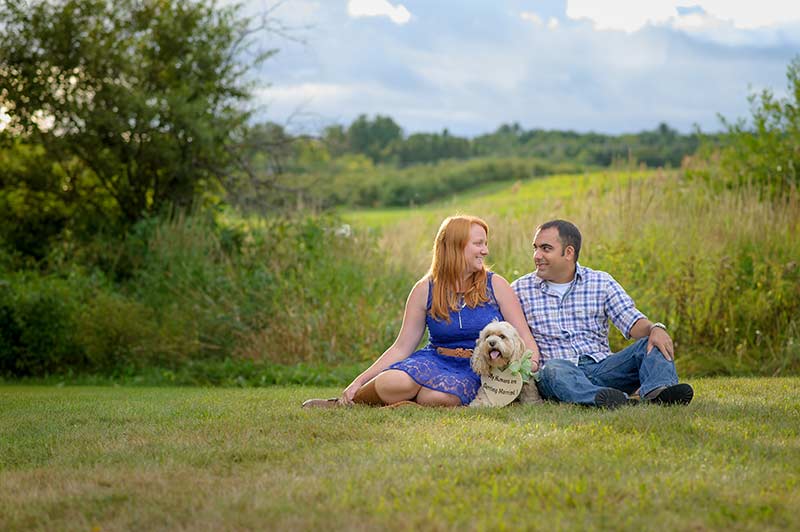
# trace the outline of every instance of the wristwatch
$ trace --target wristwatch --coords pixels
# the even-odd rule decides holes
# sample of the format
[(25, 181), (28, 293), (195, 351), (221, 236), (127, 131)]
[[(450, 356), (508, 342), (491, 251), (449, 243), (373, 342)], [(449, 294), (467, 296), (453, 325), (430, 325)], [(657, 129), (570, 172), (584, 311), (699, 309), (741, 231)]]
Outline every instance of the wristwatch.
[(659, 328), (665, 331), (667, 331), (667, 329), (666, 325), (660, 322), (656, 322), (651, 324), (650, 332), (652, 332), (652, 329), (655, 328)]

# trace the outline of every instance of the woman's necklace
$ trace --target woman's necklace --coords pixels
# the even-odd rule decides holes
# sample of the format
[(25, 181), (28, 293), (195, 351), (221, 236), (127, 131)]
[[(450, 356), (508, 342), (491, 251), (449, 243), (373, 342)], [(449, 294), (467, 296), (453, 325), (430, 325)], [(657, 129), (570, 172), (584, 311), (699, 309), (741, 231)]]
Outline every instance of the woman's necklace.
[(458, 311), (459, 325), (459, 329), (463, 329), (462, 319), (461, 312), (465, 307), (466, 305), (465, 301), (464, 296), (463, 294), (459, 294), (459, 304), (458, 302), (459, 307)]

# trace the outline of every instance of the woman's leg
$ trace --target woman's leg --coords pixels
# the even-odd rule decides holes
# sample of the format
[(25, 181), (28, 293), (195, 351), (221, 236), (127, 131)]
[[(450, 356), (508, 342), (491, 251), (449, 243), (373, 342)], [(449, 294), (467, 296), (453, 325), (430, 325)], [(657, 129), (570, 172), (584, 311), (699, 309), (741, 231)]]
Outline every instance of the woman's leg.
[[(364, 389), (372, 383), (374, 383), (375, 391), (382, 401), (387, 404), (398, 403), (396, 402), (414, 399), (422, 387), (414, 381), (406, 372), (399, 370), (385, 370), (361, 388)], [(358, 391), (354, 399), (356, 402), (361, 390)]]
[(423, 387), (420, 387), (416, 400), (420, 405), (431, 406), (446, 406), (450, 407), (457, 406), (461, 406), (462, 402), (458, 396), (443, 392), (438, 391)]

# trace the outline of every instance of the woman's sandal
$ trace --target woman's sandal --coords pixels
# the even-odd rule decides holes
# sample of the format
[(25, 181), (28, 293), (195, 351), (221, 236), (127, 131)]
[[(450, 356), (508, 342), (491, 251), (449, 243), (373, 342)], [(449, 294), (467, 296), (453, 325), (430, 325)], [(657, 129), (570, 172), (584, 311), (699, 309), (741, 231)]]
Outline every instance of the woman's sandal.
[[(336, 408), (343, 406), (336, 397), (331, 399), (308, 399), (302, 403), (302, 408)], [(408, 406), (421, 406), (416, 401), (405, 400), (387, 405), (380, 406), (383, 408), (394, 408)]]
[[(353, 399), (353, 403), (380, 406), (386, 405), (380, 397), (375, 389), (375, 379), (372, 379), (362, 386), (356, 393)], [(302, 408), (334, 408), (345, 405), (341, 404), (338, 398), (330, 399), (310, 399), (303, 402)]]
[(334, 398), (330, 399), (308, 399), (302, 403), (302, 408), (335, 408), (341, 405), (340, 404), (338, 398)]

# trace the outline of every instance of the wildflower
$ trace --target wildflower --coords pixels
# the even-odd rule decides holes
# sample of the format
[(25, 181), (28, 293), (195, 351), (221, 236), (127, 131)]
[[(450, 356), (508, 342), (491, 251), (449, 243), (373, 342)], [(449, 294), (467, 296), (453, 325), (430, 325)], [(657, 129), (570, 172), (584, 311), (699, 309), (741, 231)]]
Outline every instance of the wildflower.
[(339, 237), (348, 238), (352, 236), (352, 227), (348, 224), (343, 224), (335, 229), (334, 234)]

